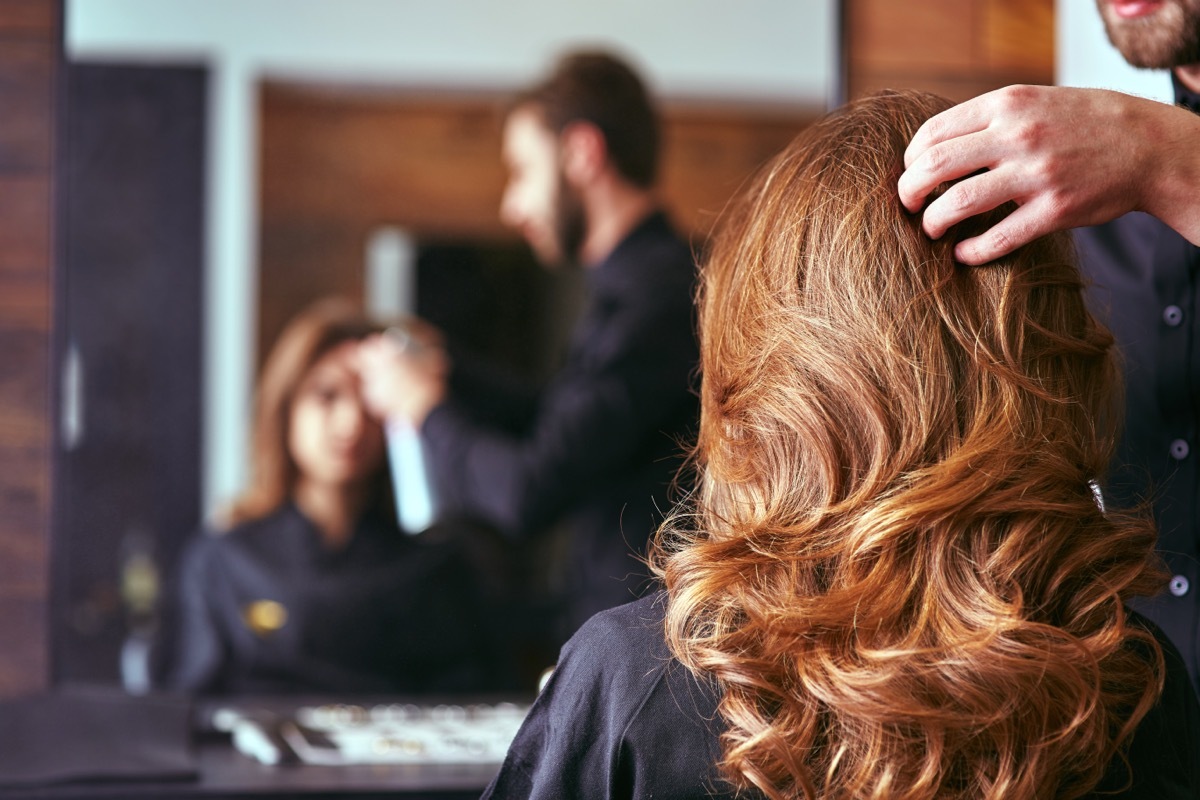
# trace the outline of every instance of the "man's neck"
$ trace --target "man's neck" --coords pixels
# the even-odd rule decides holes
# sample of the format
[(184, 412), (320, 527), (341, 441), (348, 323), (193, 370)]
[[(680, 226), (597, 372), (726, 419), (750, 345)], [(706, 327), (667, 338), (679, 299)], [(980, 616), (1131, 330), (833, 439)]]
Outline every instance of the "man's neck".
[(596, 193), (585, 205), (588, 223), (588, 232), (580, 250), (580, 261), (588, 267), (594, 266), (604, 261), (621, 242), (648, 216), (660, 206), (654, 192), (617, 182)]
[(1178, 79), (1186, 88), (1195, 93), (1200, 94), (1200, 64), (1193, 64), (1191, 65), (1176, 67), (1174, 72)]

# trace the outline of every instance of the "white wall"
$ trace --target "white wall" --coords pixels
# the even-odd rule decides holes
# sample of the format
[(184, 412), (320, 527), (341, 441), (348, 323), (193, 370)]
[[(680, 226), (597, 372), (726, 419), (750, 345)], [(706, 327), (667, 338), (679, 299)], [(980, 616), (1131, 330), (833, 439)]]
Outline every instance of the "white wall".
[(1056, 0), (1056, 82), (1061, 85), (1113, 89), (1173, 103), (1173, 97), (1169, 73), (1162, 70), (1138, 70), (1128, 65), (1118, 51), (1110, 44), (1094, 0)]
[(598, 44), (619, 48), (644, 70), (653, 89), (665, 96), (735, 97), (821, 104), (833, 95), (838, 76), (836, 0), (382, 0), (67, 0), (65, 27), (69, 59), (201, 63), (212, 68), (208, 167), (205, 376), (204, 505), (209, 511), (243, 486), (256, 322), (257, 184), (257, 85), (261, 77), (304, 77), (431, 87), (514, 88), (531, 80), (560, 49), (573, 44)]

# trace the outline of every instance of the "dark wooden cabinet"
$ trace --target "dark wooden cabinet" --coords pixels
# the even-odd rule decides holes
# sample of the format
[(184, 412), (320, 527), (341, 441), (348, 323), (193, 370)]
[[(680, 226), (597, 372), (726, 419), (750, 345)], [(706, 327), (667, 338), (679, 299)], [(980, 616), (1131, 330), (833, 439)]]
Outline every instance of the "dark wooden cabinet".
[(52, 599), (53, 678), (57, 681), (118, 682), (122, 662), (133, 677), (141, 668), (140, 655), (148, 639), (158, 635), (153, 579), (170, 571), (182, 543), (200, 521), (200, 454), (205, 138), (207, 74), (203, 68), (69, 64), (66, 73), (67, 106), (61, 232), (63, 268), (57, 322), (59, 347), (55, 366), (60, 388), (54, 473), (55, 503)]

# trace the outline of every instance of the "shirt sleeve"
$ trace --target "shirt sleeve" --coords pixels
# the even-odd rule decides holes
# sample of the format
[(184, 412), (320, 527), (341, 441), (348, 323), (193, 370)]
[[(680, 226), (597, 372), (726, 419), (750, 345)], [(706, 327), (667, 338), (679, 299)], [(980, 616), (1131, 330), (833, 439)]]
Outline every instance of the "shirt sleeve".
[(601, 323), (585, 331), (565, 369), (542, 395), (532, 426), (517, 435), (480, 422), (453, 399), (435, 409), (421, 428), (442, 504), (487, 521), (512, 535), (537, 531), (551, 523), (597, 483), (681, 448), (665, 431), (678, 427), (674, 417), (695, 405), (690, 383), (696, 360), (690, 300), (686, 290), (674, 292), (680, 297), (655, 296), (655, 287), (647, 285), (641, 293), (625, 291)]
[(449, 381), (449, 389), (458, 404), (474, 418), (496, 428), (516, 433), (528, 429), (536, 413), (539, 387), (520, 378), (510, 371), (484, 360), (472, 353), (452, 348), (451, 355), (453, 366)]

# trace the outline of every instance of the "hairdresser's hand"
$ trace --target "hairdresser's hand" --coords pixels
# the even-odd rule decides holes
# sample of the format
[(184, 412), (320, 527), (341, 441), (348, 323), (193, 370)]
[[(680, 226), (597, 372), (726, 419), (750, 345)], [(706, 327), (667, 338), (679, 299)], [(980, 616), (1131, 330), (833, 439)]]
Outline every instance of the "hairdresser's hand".
[(402, 420), (419, 428), (428, 415), (445, 397), (449, 362), (445, 351), (440, 345), (440, 336), (408, 339), (388, 333), (369, 337), (359, 345), (357, 362), (363, 389), (364, 402), (373, 414), (384, 420)]
[(963, 263), (980, 264), (1001, 256), (1048, 232), (1109, 221), (1131, 210), (1144, 210), (1158, 217), (1195, 243), (1200, 239), (1200, 117), (1173, 106), (1112, 91), (1058, 87), (1012, 86), (979, 96), (931, 118), (917, 132), (905, 153), (905, 171), (898, 182), (899, 198), (909, 211), (918, 212), (938, 184), (965, 177), (924, 209), (923, 230), (936, 239), (955, 223), (1013, 200), (1020, 207), (982, 235), (957, 243), (955, 255)]

